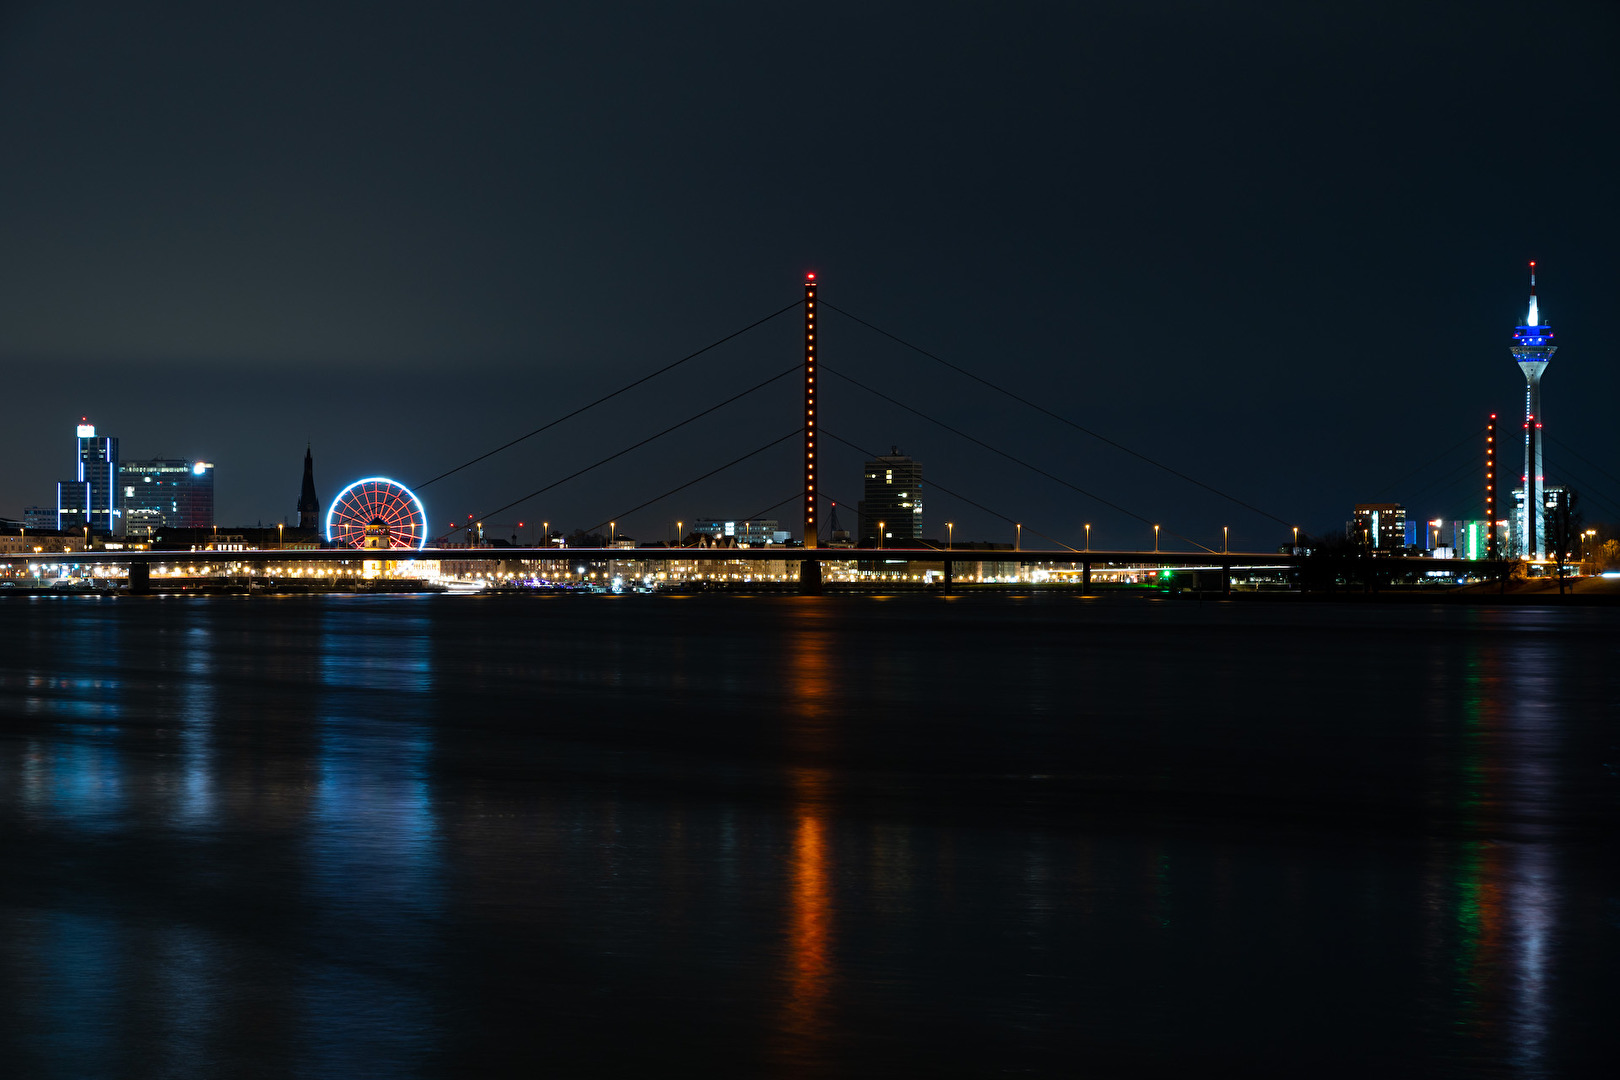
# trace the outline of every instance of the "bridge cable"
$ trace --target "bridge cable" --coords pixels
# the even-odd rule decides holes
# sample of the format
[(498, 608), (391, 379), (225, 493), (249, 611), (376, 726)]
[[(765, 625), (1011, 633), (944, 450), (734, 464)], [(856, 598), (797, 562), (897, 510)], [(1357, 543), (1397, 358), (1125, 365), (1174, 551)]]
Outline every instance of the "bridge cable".
[(1608, 508), (1603, 512), (1612, 514), (1617, 512), (1617, 507), (1614, 500), (1602, 490), (1594, 486), (1583, 483), (1578, 475), (1574, 472), (1566, 468), (1561, 471), (1568, 479), (1567, 487), (1573, 487), (1577, 495), (1582, 499), (1589, 499), (1603, 504)]
[[(1575, 487), (1575, 494), (1582, 500), (1589, 500), (1594, 504), (1593, 509), (1599, 510), (1606, 514), (1615, 514), (1617, 510), (1615, 501), (1597, 489), (1584, 485)], [(1572, 474), (1566, 474), (1578, 484), (1579, 479)]]
[(1427, 469), (1438, 462), (1448, 457), (1462, 446), (1476, 439), (1488, 431), (1488, 426), (1476, 429), (1464, 438), (1447, 449), (1428, 459), (1393, 482), (1374, 489), (1381, 495), (1386, 495), (1401, 484)]
[[(826, 498), (831, 502), (840, 504), (850, 508), (850, 511), (857, 523), (855, 532), (858, 534), (861, 529), (861, 522), (863, 517), (858, 508), (859, 503), (845, 503), (840, 500), (835, 498), (829, 493), (818, 489), (817, 493), (819, 497)], [(1031, 528), (1029, 531), (1034, 535), (1040, 536), (1046, 539), (1052, 540), (1052, 542), (1061, 546), (1066, 546), (1062, 542), (1046, 536)], [(853, 548), (852, 550), (863, 552), (867, 552), (879, 550), (874, 548)], [(956, 498), (961, 498), (953, 493), (947, 491), (943, 487), (939, 490)], [(935, 550), (947, 550), (943, 548), (932, 549)], [(933, 481), (928, 481), (929, 484), (933, 484)], [(986, 512), (994, 513), (992, 510)], [(986, 509), (981, 506), (980, 509)], [(1004, 520), (1013, 520), (1004, 518)]]
[(1545, 439), (1554, 443), (1588, 465), (1592, 467), (1612, 481), (1620, 483), (1620, 478), (1609, 472), (1580, 453), (1568, 444), (1544, 431), (1543, 435)]
[[(591, 527), (591, 531), (598, 529), (604, 524), (626, 518), (632, 514), (656, 503), (684, 489), (711, 477), (802, 433), (804, 429), (801, 427), (756, 448), (731, 461), (667, 491), (621, 513), (610, 519), (606, 519)], [(797, 366), (792, 370), (799, 370)]]
[[(821, 369), (872, 394), (1009, 460), (1058, 483), (1080, 494), (1149, 525), (1155, 524), (1152, 520), (1098, 495), (994, 446), (842, 373), (822, 362)], [(1197, 542), (1171, 531), (1172, 535), (1201, 547)]]
[(1081, 432), (1233, 503), (1289, 528), (1293, 527), (1291, 523), (1272, 513), (1247, 502), (1092, 430), (1013, 391), (982, 377), (828, 302), (823, 298), (822, 305), (916, 352)]
[(1450, 492), (1466, 471), (1480, 467), (1481, 463), (1471, 459), (1466, 459), (1445, 473), (1428, 481), (1423, 485), (1407, 493), (1402, 499), (1403, 503), (1409, 501), (1416, 496), (1428, 491), (1438, 485), (1445, 484), (1441, 492)]
[[(1587, 458), (1568, 444), (1544, 431), (1542, 436), (1595, 470), (1608, 479), (1620, 483), (1620, 478), (1609, 472), (1601, 466)], [(1614, 501), (1598, 491), (1594, 486), (1582, 485), (1580, 489), (1581, 493), (1590, 496), (1595, 496), (1601, 502), (1608, 504), (1611, 508), (1610, 513), (1614, 512)], [(1565, 473), (1574, 477), (1566, 468)]]
[(796, 301), (669, 364), (656, 370), (506, 443), (415, 486), (418, 491), (449, 476), (594, 408), (699, 356), (803, 304), (802, 299)]
[[(749, 388), (660, 431), (522, 497), (481, 515), (479, 521), (518, 505), (646, 445), (765, 387), (801, 369), (801, 365), (796, 364)], [(457, 525), (440, 538), (448, 537), (464, 526)]]
[[(1022, 525), (1019, 520), (999, 512), (949, 489), (935, 480), (927, 480), (927, 484), (946, 494), (1011, 524)], [(879, 456), (835, 434), (823, 427), (820, 433), (863, 454), (869, 458)], [(1058, 539), (1033, 528), (1028, 528), (1032, 533), (1070, 551), (1078, 550)], [(818, 490), (818, 495), (825, 494)], [(857, 520), (860, 516), (857, 509)]]
[[(1023, 530), (1048, 541), (1058, 547), (1074, 552), (1081, 550), (1021, 522), (1016, 519), (998, 512), (929, 480), (927, 484), (949, 496), (1001, 519), (1010, 524), (1023, 525)], [(857, 533), (861, 528), (862, 515), (858, 509), (858, 503), (844, 503), (847, 507), (856, 508), (851, 511), (857, 522)], [(840, 502), (829, 494), (818, 489), (818, 496), (833, 502)], [(852, 550), (866, 552), (885, 550), (873, 548), (856, 548)], [(838, 441), (853, 446), (845, 440), (841, 439), (834, 435), (828, 435)], [(824, 428), (822, 434), (830, 434)]]
[(801, 498), (802, 492), (796, 490), (787, 497), (763, 509), (756, 511), (743, 520), (756, 520), (761, 518), (765, 514), (777, 509), (782, 506), (797, 499)]

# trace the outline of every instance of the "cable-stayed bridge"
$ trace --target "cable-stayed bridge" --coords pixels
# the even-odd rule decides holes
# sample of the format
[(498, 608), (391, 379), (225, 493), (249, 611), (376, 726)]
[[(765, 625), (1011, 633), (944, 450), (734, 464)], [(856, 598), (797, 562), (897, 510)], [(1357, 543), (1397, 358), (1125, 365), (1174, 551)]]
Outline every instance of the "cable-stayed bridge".
[[(429, 536), (424, 514), (420, 534), (407, 542), (380, 517), (371, 530), (358, 521), (351, 546), (293, 552), (278, 546), (250, 550), (174, 552), (121, 549), (63, 554), (54, 561), (129, 567), (132, 586), (148, 580), (150, 567), (172, 565), (269, 567), (279, 561), (314, 565), (411, 560), (584, 562), (631, 558), (651, 564), (712, 561), (796, 563), (804, 592), (817, 591), (824, 562), (921, 561), (939, 565), (947, 585), (961, 563), (989, 561), (1079, 568), (1088, 586), (1093, 569), (1109, 567), (1176, 568), (1219, 572), (1224, 591), (1234, 572), (1288, 569), (1299, 565), (1299, 530), (1283, 517), (1098, 432), (1072, 418), (819, 298), (819, 285), (812, 273), (803, 283), (803, 297), (654, 370), (414, 485), (420, 492), (612, 402), (633, 389), (658, 380), (719, 347), (798, 309), (803, 317), (803, 353), (777, 373), (480, 515), (435, 537)], [(931, 475), (926, 486), (1045, 543), (990, 551), (934, 545), (905, 548), (827, 546), (819, 510), (823, 503), (844, 502), (827, 490), (821, 464), (827, 439), (873, 459), (874, 451), (825, 427), (818, 404), (822, 383), (829, 375), (1078, 497), (1152, 529), (1153, 550), (1090, 550), (1089, 540), (1078, 548), (1040, 530), (1023, 515), (981, 501)], [(700, 420), (796, 375), (803, 405), (781, 435), (619, 511), (584, 531), (597, 532), (791, 441), (801, 446), (793, 489), (748, 516), (755, 520), (796, 503), (802, 514), (802, 546), (785, 548), (645, 547), (635, 549), (479, 547), (473, 542), (474, 528), (618, 460), (646, 450)], [(1271, 551), (1229, 551), (1225, 539), (1207, 544), (1163, 523), (1165, 518), (1108, 498), (1086, 486), (825, 363), (819, 353), (820, 324), (827, 309), (967, 379), (986, 391), (1135, 459), (1278, 529), (1279, 546)], [(1423, 572), (1431, 561), (1444, 571), (1458, 568), (1455, 560), (1401, 559), (1403, 571)], [(16, 552), (0, 555), (0, 562), (38, 561), (43, 553)], [(1177, 542), (1183, 550), (1163, 550), (1165, 544)]]

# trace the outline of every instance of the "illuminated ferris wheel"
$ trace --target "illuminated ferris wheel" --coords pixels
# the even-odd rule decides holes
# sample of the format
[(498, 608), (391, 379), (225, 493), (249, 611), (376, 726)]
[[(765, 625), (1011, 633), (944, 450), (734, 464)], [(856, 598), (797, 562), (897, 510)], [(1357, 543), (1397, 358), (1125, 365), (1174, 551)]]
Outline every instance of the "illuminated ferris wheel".
[(387, 478), (373, 477), (353, 482), (341, 491), (329, 508), (326, 520), (326, 538), (336, 545), (357, 548), (419, 549), (425, 546), (427, 535), (426, 515), (421, 500), (404, 485)]

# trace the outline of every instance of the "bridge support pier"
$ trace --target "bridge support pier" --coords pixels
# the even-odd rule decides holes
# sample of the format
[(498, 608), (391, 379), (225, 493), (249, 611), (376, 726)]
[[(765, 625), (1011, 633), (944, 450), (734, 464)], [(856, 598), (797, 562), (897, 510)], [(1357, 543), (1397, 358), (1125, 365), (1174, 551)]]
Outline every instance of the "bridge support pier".
[(1231, 565), (1229, 561), (1224, 561), (1221, 567), (1221, 589), (1223, 598), (1230, 598), (1231, 594)]
[(943, 563), (944, 569), (943, 588), (943, 592), (948, 595), (953, 592), (954, 582), (954, 561), (947, 559)]
[(1082, 586), (1081, 595), (1089, 595), (1091, 592), (1091, 575), (1092, 565), (1090, 559), (1082, 560)]
[(822, 596), (822, 567), (819, 560), (805, 559), (800, 561), (799, 594), (806, 596)]
[(132, 563), (128, 569), (128, 591), (133, 595), (149, 595), (151, 591), (150, 580), (150, 566), (145, 563)]

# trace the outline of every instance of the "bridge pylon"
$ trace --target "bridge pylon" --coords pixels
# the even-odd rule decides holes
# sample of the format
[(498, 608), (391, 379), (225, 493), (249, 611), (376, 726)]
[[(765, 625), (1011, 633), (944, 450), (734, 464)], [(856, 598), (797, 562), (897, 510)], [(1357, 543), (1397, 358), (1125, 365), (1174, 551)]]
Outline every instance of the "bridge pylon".
[(816, 511), (816, 402), (815, 398), (816, 354), (816, 275), (808, 272), (805, 281), (804, 386), (803, 530), (802, 534), (804, 548), (813, 549), (817, 546), (818, 525)]

